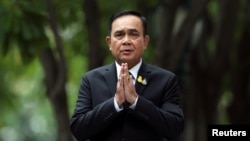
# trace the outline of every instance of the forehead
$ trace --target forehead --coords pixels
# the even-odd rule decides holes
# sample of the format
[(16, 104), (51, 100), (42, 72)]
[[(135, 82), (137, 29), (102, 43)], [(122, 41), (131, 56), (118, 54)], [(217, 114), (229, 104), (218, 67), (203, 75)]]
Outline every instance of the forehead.
[(138, 31), (142, 31), (143, 27), (142, 28), (142, 23), (139, 17), (132, 15), (126, 15), (122, 16), (114, 20), (112, 24), (112, 30), (114, 31), (118, 30), (131, 29), (137, 29)]

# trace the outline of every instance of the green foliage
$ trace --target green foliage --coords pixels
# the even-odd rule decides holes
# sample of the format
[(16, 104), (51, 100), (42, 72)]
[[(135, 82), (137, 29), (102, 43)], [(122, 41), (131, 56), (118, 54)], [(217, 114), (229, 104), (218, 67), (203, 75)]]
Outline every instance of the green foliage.
[(209, 13), (211, 17), (211, 20), (217, 20), (218, 16), (217, 18), (218, 15), (219, 9), (218, 1), (216, 0), (210, 0), (207, 7)]
[(45, 36), (44, 27), (45, 18), (44, 9), (41, 2), (24, 0), (22, 1), (1, 1), (0, 6), (1, 17), (0, 22), (1, 30), (0, 35), (2, 42), (0, 42), (0, 47), (2, 51), (1, 53), (4, 55), (11, 50), (11, 47), (16, 46), (19, 48), (20, 53), (22, 57), (22, 61), (26, 63), (31, 61), (37, 54), (41, 48), (45, 47), (48, 43), (47, 37)]
[(65, 52), (72, 54), (73, 56), (76, 55), (87, 56), (88, 52), (88, 42), (86, 32), (84, 28), (83, 27), (83, 23), (81, 22), (76, 22), (69, 25), (62, 31), (61, 32), (61, 36), (63, 39), (63, 43)]
[(17, 60), (13, 58), (16, 51), (12, 50), (4, 56), (6, 57), (1, 56), (0, 69), (0, 77), (2, 78), (0, 82), (0, 112), (1, 116), (0, 121), (0, 141), (17, 141), (15, 140), (23, 141), (30, 140), (34, 141), (51, 140), (55, 140), (55, 136), (56, 129), (54, 124), (52, 111), (48, 102), (44, 94), (45, 90), (43, 86), (43, 76), (42, 69), (37, 59), (28, 64), (23, 65)]
[[(0, 79), (1, 77), (0, 86), (0, 93), (1, 91), (0, 98), (0, 115), (5, 115), (3, 114), (9, 111), (14, 109), (14, 103), (13, 99), (17, 98), (15, 96), (10, 90), (9, 86), (7, 84), (8, 80), (6, 80), (10, 77), (5, 73), (6, 71), (4, 66), (0, 61)], [(3, 125), (3, 118), (1, 118), (0, 121), (0, 127), (4, 126)], [(4, 107), (6, 108), (3, 108)]]
[(60, 23), (59, 23), (62, 29), (66, 28), (68, 26), (72, 23), (75, 23), (79, 21), (83, 21), (81, 20), (85, 17), (83, 17), (82, 8), (82, 0), (65, 1), (63, 2), (60, 0), (53, 0), (55, 6), (56, 12), (56, 17), (59, 22), (60, 20)]
[[(101, 13), (105, 13), (103, 15), (105, 14), (104, 18), (105, 17), (110, 17), (105, 15), (110, 15), (121, 10), (128, 9), (136, 9), (136, 1), (132, 0), (128, 2), (127, 0), (121, 0), (114, 2), (109, 2), (101, 0), (98, 1), (101, 11)], [(109, 14), (106, 14), (107, 13)]]

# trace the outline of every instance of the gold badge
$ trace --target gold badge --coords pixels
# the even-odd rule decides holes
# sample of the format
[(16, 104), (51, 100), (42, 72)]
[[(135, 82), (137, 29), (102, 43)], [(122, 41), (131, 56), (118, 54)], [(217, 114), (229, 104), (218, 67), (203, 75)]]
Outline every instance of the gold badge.
[(139, 75), (137, 79), (137, 83), (138, 82), (144, 85), (147, 85), (147, 81), (145, 77), (143, 80), (142, 76)]

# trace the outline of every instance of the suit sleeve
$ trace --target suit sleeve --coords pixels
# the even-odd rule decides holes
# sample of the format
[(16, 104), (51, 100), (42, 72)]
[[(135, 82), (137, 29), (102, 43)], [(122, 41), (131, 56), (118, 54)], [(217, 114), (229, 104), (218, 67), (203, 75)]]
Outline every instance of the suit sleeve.
[(184, 121), (184, 117), (182, 109), (180, 106), (179, 89), (177, 82), (176, 76), (174, 74), (174, 76), (170, 78), (168, 82), (164, 85), (164, 90), (162, 99), (162, 103), (160, 107), (157, 106), (152, 102), (145, 98), (141, 96), (139, 96), (139, 98), (135, 110), (134, 108), (134, 113), (137, 117), (142, 119), (143, 120), (150, 126), (159, 134), (165, 137), (169, 138), (173, 138), (178, 136), (183, 131)]
[(105, 127), (109, 125), (109, 124), (119, 113), (115, 111), (114, 104), (114, 99), (113, 97), (101, 103), (93, 108), (92, 105), (92, 101), (90, 84), (89, 79), (85, 75), (82, 79), (79, 92), (78, 94), (78, 98), (76, 103), (76, 107), (71, 119), (71, 123), (70, 128), (73, 135), (79, 140), (85, 140), (90, 138), (95, 135), (99, 132), (103, 130)]

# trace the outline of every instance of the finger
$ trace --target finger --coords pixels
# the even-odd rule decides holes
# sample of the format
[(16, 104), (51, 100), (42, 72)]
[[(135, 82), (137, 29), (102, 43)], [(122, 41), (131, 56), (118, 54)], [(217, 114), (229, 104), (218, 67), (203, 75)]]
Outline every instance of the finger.
[(125, 73), (128, 73), (128, 64), (126, 63), (124, 63), (124, 69)]
[(126, 63), (122, 63), (121, 66), (121, 72), (119, 73), (124, 74), (125, 74), (126, 70), (126, 66), (127, 64)]
[(124, 82), (128, 82), (125, 84), (128, 84), (132, 82), (133, 85), (133, 79), (132, 75), (128, 75), (130, 74), (126, 75), (126, 80), (128, 80)]
[(125, 99), (124, 88), (124, 83), (123, 85), (124, 82), (123, 77), (120, 77), (120, 78), (117, 83), (117, 85), (115, 97), (118, 104), (119, 106), (123, 105), (121, 104), (124, 103)]
[(121, 76), (120, 85), (122, 89), (124, 86), (124, 84), (125, 78), (123, 73)]
[(131, 104), (133, 104), (135, 102), (137, 95), (135, 87), (133, 84), (132, 80), (133, 81), (134, 80), (129, 79), (131, 80), (125, 84), (124, 87), (124, 92), (126, 100), (127, 101)]
[(124, 74), (124, 67), (123, 63), (121, 64), (120, 75)]
[(122, 81), (121, 78), (119, 78), (117, 84), (116, 89), (116, 93), (119, 95), (121, 92), (122, 85)]
[(124, 74), (127, 76), (124, 76), (128, 79), (130, 79), (130, 76), (128, 68), (128, 64), (126, 63), (124, 63)]

